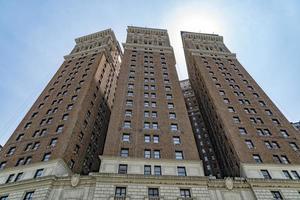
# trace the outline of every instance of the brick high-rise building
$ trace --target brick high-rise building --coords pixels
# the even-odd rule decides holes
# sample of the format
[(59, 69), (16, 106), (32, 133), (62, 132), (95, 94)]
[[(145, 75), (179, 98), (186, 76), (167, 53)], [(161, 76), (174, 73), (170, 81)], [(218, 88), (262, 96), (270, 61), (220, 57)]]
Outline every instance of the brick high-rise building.
[(212, 136), (208, 129), (207, 129), (202, 115), (194, 92), (188, 79), (180, 81), (180, 83), (183, 94), (190, 121), (193, 131), (198, 150), (200, 157), (203, 162), (203, 166), (204, 170), (206, 176), (214, 176), (220, 179), (222, 176), (216, 156), (214, 151), (214, 145), (211, 139)]
[(171, 175), (203, 176), (203, 168), (197, 150), (191, 126), (188, 117), (175, 66), (175, 59), (172, 47), (170, 45), (168, 34), (166, 30), (158, 29), (135, 27), (130, 26), (127, 30), (127, 39), (124, 45), (124, 55), (122, 62), (116, 95), (115, 104), (118, 108), (113, 109), (110, 122), (103, 155), (101, 158), (101, 163), (100, 172), (113, 173)]
[(221, 168), (225, 176), (241, 176), (255, 178), (293, 178), (298, 179), (300, 174), (299, 143), (299, 136), (296, 131), (280, 111), (239, 62), (236, 58), (235, 54), (231, 53), (225, 45), (221, 36), (213, 34), (207, 34), (184, 32), (181, 33), (190, 80), (205, 120), (208, 127), (213, 135), (213, 141)]
[(69, 55), (65, 56), (64, 62), (33, 105), (7, 142), (0, 153), (0, 171), (1, 169), (0, 183), (4, 181), (9, 175), (18, 173), (23, 177), (28, 178), (34, 176), (39, 169), (39, 174), (49, 175), (53, 174), (57, 175), (68, 174), (71, 172), (86, 174), (91, 171), (97, 171), (99, 168), (99, 154), (102, 154), (106, 134), (110, 115), (113, 104), (115, 92), (116, 82), (118, 75), (122, 53), (118, 43), (112, 30), (109, 29), (75, 39), (76, 45)]

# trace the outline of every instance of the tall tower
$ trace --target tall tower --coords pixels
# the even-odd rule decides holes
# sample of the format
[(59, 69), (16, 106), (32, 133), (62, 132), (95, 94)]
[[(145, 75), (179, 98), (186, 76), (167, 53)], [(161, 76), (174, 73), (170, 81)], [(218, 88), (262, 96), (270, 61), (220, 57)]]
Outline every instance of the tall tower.
[(200, 157), (203, 162), (203, 166), (204, 170), (206, 176), (214, 176), (220, 179), (222, 176), (217, 159), (216, 158), (215, 152), (211, 138), (212, 137), (211, 132), (207, 129), (201, 113), (199, 107), (195, 94), (188, 79), (180, 81), (181, 88), (184, 96), (185, 103), (192, 128), (193, 130), (194, 136)]
[(19, 173), (22, 177), (17, 178), (33, 178), (39, 169), (38, 175), (59, 175), (68, 174), (72, 172), (86, 174), (91, 171), (96, 171), (99, 167), (99, 162), (98, 155), (102, 153), (111, 110), (114, 100), (115, 90), (122, 54), (118, 43), (112, 30), (109, 29), (75, 39), (76, 43), (75, 47), (69, 55), (65, 56), (65, 60), (59, 69), (43, 91), (7, 142), (0, 153), (0, 183), (7, 179), (7, 177)]
[(280, 111), (238, 61), (235, 54), (231, 53), (224, 44), (221, 36), (213, 34), (204, 34), (198, 33), (182, 32), (181, 34), (191, 83), (194, 90), (206, 123), (213, 134), (213, 141), (221, 167), (225, 176), (241, 176), (253, 178), (290, 178), (299, 179), (300, 170), (299, 147), (299, 133), (297, 136), (296, 131)]
[(135, 27), (130, 26), (127, 30), (127, 39), (124, 45), (124, 55), (122, 62), (115, 101), (115, 106), (112, 113), (105, 145), (103, 156), (101, 156), (101, 163), (100, 172), (113, 173), (143, 174), (148, 175), (152, 174), (159, 175), (204, 176), (203, 171), (202, 164), (199, 158), (192, 130), (189, 121), (175, 66), (175, 59), (172, 47), (170, 45), (168, 34), (166, 30), (158, 29)]

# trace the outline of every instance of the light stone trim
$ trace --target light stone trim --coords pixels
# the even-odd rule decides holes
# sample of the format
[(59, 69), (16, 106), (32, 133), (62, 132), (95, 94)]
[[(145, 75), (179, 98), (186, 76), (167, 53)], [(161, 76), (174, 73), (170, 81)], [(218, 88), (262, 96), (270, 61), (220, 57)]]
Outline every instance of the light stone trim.
[(180, 188), (190, 189), (192, 195), (192, 199), (223, 200), (256, 200), (271, 199), (271, 190), (275, 190), (280, 191), (284, 199), (299, 199), (300, 181), (295, 181), (287, 180), (280, 184), (281, 180), (247, 179), (233, 178), (233, 190), (228, 190), (225, 186), (225, 179), (210, 179), (207, 177), (188, 177), (166, 176), (123, 175), (111, 174), (91, 173), (89, 176), (80, 176), (80, 183), (76, 187), (72, 187), (71, 182), (72, 176), (64, 177), (48, 176), (37, 179), (26, 180), (10, 184), (0, 185), (0, 194), (9, 194), (9, 200), (22, 200), (26, 191), (35, 190), (34, 200), (90, 200), (105, 200), (114, 199), (115, 188), (119, 186), (123, 186), (127, 188), (127, 196), (126, 200), (139, 200), (147, 198), (147, 191), (149, 187), (159, 187), (160, 197), (166, 200), (176, 200), (180, 199)]
[(69, 168), (66, 164), (62, 159), (54, 159), (56, 160), (51, 160), (46, 162), (42, 162), (25, 165), (9, 168), (0, 171), (0, 184), (4, 184), (9, 176), (11, 174), (15, 174), (15, 176), (19, 173), (23, 172), (23, 175), (21, 179), (22, 180), (32, 179), (37, 169), (44, 169), (43, 177), (44, 176), (54, 175), (59, 176), (68, 176), (72, 174), (71, 170)]
[(246, 178), (263, 178), (263, 177), (260, 170), (268, 170), (269, 174), (271, 175), (272, 179), (287, 179), (282, 172), (282, 170), (286, 170), (289, 171), (290, 174), (293, 178), (293, 176), (291, 173), (292, 170), (297, 171), (300, 176), (300, 165), (295, 165), (291, 164), (285, 165), (287, 164), (253, 164), (241, 163), (240, 170), (241, 177), (242, 176)]
[(177, 176), (177, 166), (184, 166), (186, 169), (187, 176), (204, 176), (204, 172), (203, 168), (202, 161), (180, 160), (157, 159), (151, 159), (135, 158), (127, 157), (129, 158), (118, 157), (100, 156), (101, 162), (100, 173), (113, 173), (117, 174), (118, 170), (119, 164), (128, 164), (127, 174), (144, 174), (144, 165), (151, 165), (152, 174), (154, 174), (154, 166), (156, 165), (161, 166), (162, 175)]

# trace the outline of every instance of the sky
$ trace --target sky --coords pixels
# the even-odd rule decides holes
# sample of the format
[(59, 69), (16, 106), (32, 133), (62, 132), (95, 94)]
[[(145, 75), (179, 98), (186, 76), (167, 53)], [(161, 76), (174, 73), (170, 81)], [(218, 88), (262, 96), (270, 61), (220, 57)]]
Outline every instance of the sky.
[(0, 0), (0, 144), (4, 144), (30, 108), (51, 78), (63, 62), (63, 56), (69, 54), (75, 44), (74, 39), (81, 36), (109, 28), (113, 29), (120, 43), (126, 42), (126, 29), (128, 25), (167, 29), (173, 46), (177, 62), (176, 67), (180, 79), (188, 78), (180, 35), (180, 31), (187, 31), (218, 34), (224, 36), (224, 42), (231, 51), (237, 54), (237, 58), (290, 121), (300, 121), (300, 94), (299, 90), (300, 82), (299, 74), (300, 42), (300, 1), (294, 0), (270, 0), (266, 1), (256, 0), (211, 0), (207, 1), (179, 0), (91, 0), (87, 1), (81, 0), (45, 0), (41, 1), (37, 0), (18, 1), (14, 0)]

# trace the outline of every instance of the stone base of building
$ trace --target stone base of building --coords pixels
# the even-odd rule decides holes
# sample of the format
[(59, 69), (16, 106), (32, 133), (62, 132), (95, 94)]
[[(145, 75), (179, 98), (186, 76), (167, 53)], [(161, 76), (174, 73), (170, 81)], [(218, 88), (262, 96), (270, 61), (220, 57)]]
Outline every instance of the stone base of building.
[[(22, 200), (27, 192), (33, 192), (33, 200), (109, 200), (114, 199), (121, 200), (139, 200), (143, 199), (162, 200), (195, 199), (230, 200), (252, 200), (257, 199), (262, 200), (273, 199), (274, 192), (279, 192), (283, 199), (300, 199), (300, 181), (296, 180), (283, 180), (247, 179), (239, 178), (211, 179), (208, 177), (189, 177), (167, 176), (151, 176), (127, 174), (128, 175), (97, 173), (92, 173), (87, 176), (74, 175), (65, 177), (57, 177), (52, 175), (43, 177), (4, 184), (0, 184), (0, 197), (8, 196), (9, 200)], [(119, 198), (115, 197), (116, 187), (121, 187), (126, 188), (126, 197)], [(149, 188), (158, 188), (159, 193), (159, 197), (153, 198), (148, 198), (148, 192)], [(191, 198), (183, 198), (180, 194), (180, 190), (188, 189), (191, 194)]]

